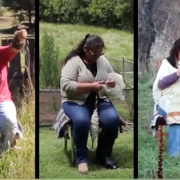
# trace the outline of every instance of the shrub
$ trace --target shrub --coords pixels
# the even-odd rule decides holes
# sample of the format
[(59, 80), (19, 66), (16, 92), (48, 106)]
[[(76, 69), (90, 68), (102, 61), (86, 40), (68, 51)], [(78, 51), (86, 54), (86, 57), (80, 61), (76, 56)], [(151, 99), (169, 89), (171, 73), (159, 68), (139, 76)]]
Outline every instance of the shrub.
[(106, 2), (104, 2), (104, 0), (64, 0), (41, 0), (40, 3), (40, 20), (50, 22), (65, 23), (69, 23), (73, 24), (75, 23), (87, 25), (92, 25), (101, 26), (105, 27), (112, 28), (124, 29), (133, 30), (133, 0), (126, 0), (128, 1), (120, 0), (106, 0)]
[(40, 59), (40, 87), (43, 88), (56, 88), (59, 86), (60, 74), (58, 68), (58, 50), (56, 46), (55, 48), (55, 42), (54, 37), (46, 32), (45, 31), (42, 37)]

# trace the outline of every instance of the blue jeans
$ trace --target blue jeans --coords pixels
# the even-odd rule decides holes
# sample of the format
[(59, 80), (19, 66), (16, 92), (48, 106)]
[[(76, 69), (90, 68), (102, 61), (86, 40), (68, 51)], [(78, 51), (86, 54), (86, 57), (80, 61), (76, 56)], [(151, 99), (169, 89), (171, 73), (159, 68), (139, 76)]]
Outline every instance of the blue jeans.
[[(173, 124), (169, 126), (169, 154), (172, 156), (178, 156), (180, 152), (180, 124)], [(160, 115), (161, 115), (166, 119), (167, 114), (164, 110), (159, 107), (158, 106), (158, 111)]]
[[(87, 143), (89, 131), (90, 129), (91, 117), (94, 111), (95, 105), (95, 96), (90, 96), (87, 100), (83, 105), (78, 105), (77, 103), (71, 102), (63, 102), (62, 106), (66, 114), (73, 122), (73, 136), (75, 144), (76, 150), (76, 158), (77, 164), (83, 163), (88, 161), (88, 152)], [(111, 130), (118, 131), (118, 128), (120, 124), (119, 116), (118, 113), (111, 102), (107, 102), (99, 99), (98, 101), (97, 108), (100, 121), (101, 127), (104, 128)]]
[(180, 153), (180, 124), (173, 124), (169, 126), (169, 154), (172, 156), (178, 156)]

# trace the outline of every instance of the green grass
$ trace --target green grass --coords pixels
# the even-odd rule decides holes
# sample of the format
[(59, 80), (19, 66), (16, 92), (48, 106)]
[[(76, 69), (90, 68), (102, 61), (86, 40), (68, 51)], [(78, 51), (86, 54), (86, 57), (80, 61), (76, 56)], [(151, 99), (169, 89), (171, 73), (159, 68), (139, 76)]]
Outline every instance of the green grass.
[(0, 178), (7, 179), (34, 179), (35, 177), (35, 102), (34, 98), (28, 98), (27, 100), (23, 100), (22, 104), (22, 108), (17, 108), (18, 114), (18, 118), (22, 125), (23, 125), (24, 131), (24, 137), (21, 141), (17, 141), (17, 146), (19, 146), (23, 149), (19, 150), (11, 150), (5, 153), (1, 160), (0, 161)]
[[(144, 76), (143, 78), (141, 77), (139, 81), (138, 96), (138, 150), (138, 170), (139, 178), (141, 178), (146, 179), (144, 178), (152, 179), (154, 175), (157, 179), (158, 161), (158, 143), (157, 139), (153, 138), (149, 126), (150, 128), (150, 119), (152, 114), (154, 102), (153, 101), (152, 95), (152, 91), (148, 84), (148, 76)], [(164, 159), (163, 157), (164, 163), (163, 170), (164, 178), (167, 179), (179, 179), (180, 177), (180, 157), (176, 158), (173, 158), (169, 156), (168, 151), (168, 139), (164, 137)]]
[[(95, 178), (99, 179), (106, 178), (117, 178), (115, 179), (124, 178), (133, 178), (133, 133), (127, 132), (120, 134), (115, 144), (113, 153), (121, 168), (117, 170), (107, 170), (98, 166), (94, 163), (95, 157), (95, 152), (89, 152), (90, 165), (89, 163), (90, 173), (87, 175), (81, 175), (77, 172), (77, 168), (71, 165), (70, 156), (70, 143), (68, 140), (68, 153), (64, 152), (63, 147), (63, 139), (58, 139), (54, 131), (47, 129), (42, 128), (40, 131), (40, 178), (44, 179), (45, 178), (52, 179), (56, 178), (61, 179), (65, 178), (66, 179), (74, 178), (78, 179), (91, 178)], [(91, 149), (91, 141), (89, 137), (89, 146)]]
[(50, 32), (54, 36), (56, 45), (59, 47), (59, 51), (60, 59), (64, 58), (70, 50), (76, 46), (80, 41), (80, 40), (84, 38), (86, 34), (90, 33), (99, 35), (104, 39), (106, 47), (107, 47), (106, 54), (109, 56), (113, 57), (120, 58), (124, 57), (127, 60), (133, 61), (133, 34), (129, 33), (130, 32), (116, 30), (112, 29), (107, 29), (98, 27), (88, 26), (74, 25), (60, 24), (56, 24), (40, 22), (40, 41), (44, 30), (45, 31)]

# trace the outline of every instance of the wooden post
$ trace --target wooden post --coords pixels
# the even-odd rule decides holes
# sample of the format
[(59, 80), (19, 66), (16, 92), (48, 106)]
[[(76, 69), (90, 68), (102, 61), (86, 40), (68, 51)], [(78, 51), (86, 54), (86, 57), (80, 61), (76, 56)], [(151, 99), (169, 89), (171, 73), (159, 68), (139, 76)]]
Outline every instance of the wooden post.
[(25, 79), (27, 79), (29, 83), (29, 78), (31, 81), (33, 86), (36, 87), (34, 86), (35, 84), (33, 80), (34, 72), (33, 73), (34, 69), (35, 51), (35, 48), (34, 50), (35, 43), (35, 39), (33, 38), (28, 38), (26, 44), (25, 49), (26, 55), (25, 60), (26, 58), (26, 68), (24, 73)]
[(122, 68), (121, 71), (123, 78), (124, 76), (124, 56), (122, 59), (122, 63), (121, 68)]

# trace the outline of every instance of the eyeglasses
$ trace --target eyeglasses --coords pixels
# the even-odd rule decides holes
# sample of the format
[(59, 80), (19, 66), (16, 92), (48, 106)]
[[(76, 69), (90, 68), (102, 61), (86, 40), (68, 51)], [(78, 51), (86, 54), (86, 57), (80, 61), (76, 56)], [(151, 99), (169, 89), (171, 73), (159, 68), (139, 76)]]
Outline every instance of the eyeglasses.
[(105, 54), (105, 52), (98, 53), (94, 53), (90, 50), (89, 50), (92, 55), (95, 56), (100, 56)]

